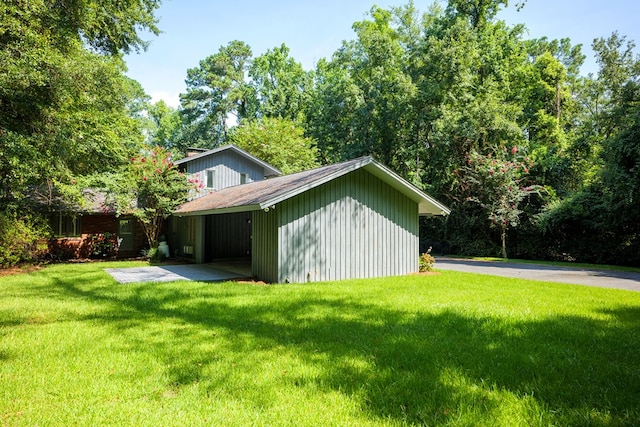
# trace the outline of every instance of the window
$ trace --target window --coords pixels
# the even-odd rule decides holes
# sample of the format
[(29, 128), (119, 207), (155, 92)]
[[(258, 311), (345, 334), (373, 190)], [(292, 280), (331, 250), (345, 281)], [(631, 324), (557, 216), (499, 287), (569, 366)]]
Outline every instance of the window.
[(57, 214), (53, 214), (50, 220), (50, 224), (53, 232), (56, 237), (79, 237), (81, 234), (81, 217), (73, 215)]
[(248, 177), (246, 173), (241, 173), (240, 176), (240, 184), (246, 184), (248, 180)]
[(216, 189), (216, 170), (214, 169), (210, 169), (206, 171), (206, 188), (214, 190)]

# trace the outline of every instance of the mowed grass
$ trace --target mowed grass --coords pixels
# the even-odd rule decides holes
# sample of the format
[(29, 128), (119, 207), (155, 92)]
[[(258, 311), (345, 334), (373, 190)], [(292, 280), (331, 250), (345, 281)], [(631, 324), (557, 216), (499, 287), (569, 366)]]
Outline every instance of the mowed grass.
[(78, 265), (57, 265), (32, 273), (0, 278), (0, 424), (9, 426), (102, 425), (160, 426), (211, 425), (240, 426), (353, 426), (446, 425), (457, 426), (638, 425), (640, 421), (640, 293), (447, 272), (437, 275), (294, 285), (264, 286), (234, 283), (117, 284), (102, 268), (137, 264), (98, 263)]

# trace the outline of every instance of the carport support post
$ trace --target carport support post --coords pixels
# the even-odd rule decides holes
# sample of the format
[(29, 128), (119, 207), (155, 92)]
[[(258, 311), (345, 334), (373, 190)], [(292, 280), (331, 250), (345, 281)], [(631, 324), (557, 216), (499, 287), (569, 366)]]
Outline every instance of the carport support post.
[(205, 262), (205, 216), (195, 216), (195, 252), (194, 254), (196, 263), (201, 264)]

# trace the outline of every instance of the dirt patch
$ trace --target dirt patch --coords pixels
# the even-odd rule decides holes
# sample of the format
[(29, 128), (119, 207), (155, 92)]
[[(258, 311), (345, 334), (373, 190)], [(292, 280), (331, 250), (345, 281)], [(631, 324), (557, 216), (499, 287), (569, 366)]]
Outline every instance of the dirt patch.
[(268, 286), (269, 284), (263, 281), (249, 280), (245, 279), (241, 279), (239, 280), (234, 280), (234, 282), (241, 284), (245, 284), (261, 286)]
[(415, 272), (409, 273), (409, 275), (424, 276), (438, 275), (442, 274), (441, 272), (433, 271), (427, 272)]
[(0, 277), (30, 273), (42, 269), (43, 267), (39, 265), (24, 265), (26, 266), (21, 266), (6, 268), (0, 268)]

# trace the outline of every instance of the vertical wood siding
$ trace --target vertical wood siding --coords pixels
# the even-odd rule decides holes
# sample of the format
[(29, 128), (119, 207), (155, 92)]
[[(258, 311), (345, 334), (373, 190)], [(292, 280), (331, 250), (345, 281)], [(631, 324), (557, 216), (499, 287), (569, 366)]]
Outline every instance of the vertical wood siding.
[(279, 210), (275, 209), (271, 209), (267, 212), (260, 210), (253, 212), (252, 225), (252, 269), (253, 275), (262, 280), (273, 283), (280, 282), (279, 278), (278, 257), (278, 220)]
[[(247, 183), (256, 181), (260, 181), (264, 179), (264, 168), (237, 154), (237, 153), (227, 150), (222, 152), (217, 153), (197, 159), (187, 163), (186, 171), (192, 178), (196, 178), (206, 186), (207, 184), (207, 170), (211, 169), (215, 169), (216, 181), (216, 186), (215, 190), (219, 190), (241, 184), (241, 174), (247, 174)], [(211, 189), (205, 188), (199, 191), (199, 195), (203, 195), (208, 194)]]
[[(279, 244), (278, 261), (280, 267), (276, 282), (299, 282), (403, 275), (417, 270), (418, 242), (418, 214), (417, 203), (411, 200), (364, 170), (359, 170), (278, 204), (277, 208), (279, 217), (277, 240)], [(254, 258), (258, 256), (254, 249)]]

